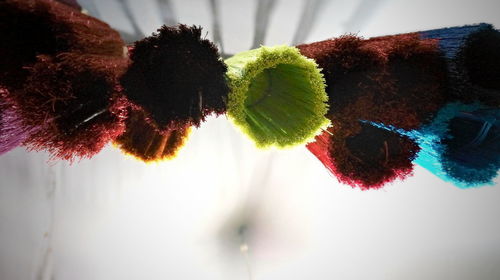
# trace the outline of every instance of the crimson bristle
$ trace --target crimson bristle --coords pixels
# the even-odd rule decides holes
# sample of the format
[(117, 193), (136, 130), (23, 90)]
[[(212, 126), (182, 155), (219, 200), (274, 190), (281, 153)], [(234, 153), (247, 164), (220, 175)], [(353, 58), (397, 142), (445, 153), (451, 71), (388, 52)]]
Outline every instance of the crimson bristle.
[(6, 98), (17, 108), (24, 127), (32, 132), (25, 143), (32, 150), (48, 150), (53, 158), (71, 160), (92, 156), (101, 150), (105, 144), (113, 140), (123, 132), (128, 101), (121, 96), (118, 80), (128, 66), (128, 58), (124, 56), (124, 43), (117, 32), (101, 21), (81, 13), (69, 5), (50, 0), (8, 0), (0, 2), (0, 33), (4, 39), (0, 43), (1, 56), (0, 61), (0, 83), (8, 89)]
[(122, 58), (117, 58), (78, 54), (65, 54), (54, 58), (46, 56), (40, 56), (38, 61), (30, 70), (30, 75), (24, 88), (18, 91), (14, 91), (11, 95), (20, 108), (20, 112), (26, 126), (39, 128), (27, 141), (28, 147), (37, 150), (47, 150), (56, 158), (71, 160), (78, 158), (91, 157), (102, 149), (105, 144), (113, 140), (123, 132), (128, 102), (117, 91), (116, 87), (118, 76), (123, 72), (127, 65), (127, 61)]
[(331, 135), (326, 133), (316, 138), (316, 142), (308, 145), (309, 150), (342, 182), (362, 189), (379, 188), (389, 182), (409, 176), (412, 172), (413, 166), (412, 162), (420, 147), (411, 139), (362, 122), (370, 121), (409, 130), (418, 128), (431, 121), (437, 112), (449, 99), (447, 91), (446, 63), (438, 48), (437, 40), (423, 39), (416, 33), (399, 35), (380, 37), (365, 40), (353, 35), (346, 35), (336, 39), (298, 46), (302, 54), (316, 60), (325, 75), (330, 106), (328, 116), (332, 122)]
[(435, 114), (447, 100), (446, 89), (446, 64), (439, 51), (436, 40), (421, 40), (417, 33), (391, 36), (381, 37), (364, 40), (353, 35), (346, 35), (338, 38), (301, 46), (297, 46), (305, 56), (315, 59), (325, 76), (330, 108), (329, 117), (336, 121), (353, 123), (362, 120), (368, 120), (406, 129), (414, 129), (430, 121)]
[(418, 145), (408, 138), (389, 131), (374, 127), (368, 124), (361, 124), (361, 129), (358, 133), (352, 134), (344, 134), (345, 131), (340, 131), (330, 128), (331, 131), (325, 132), (321, 135), (316, 137), (316, 142), (308, 144), (307, 147), (338, 179), (342, 183), (365, 190), (372, 189), (377, 189), (392, 181), (404, 179), (412, 174), (413, 166), (412, 162), (415, 158), (419, 150)]
[(74, 8), (56, 1), (46, 0), (5, 0), (0, 2), (0, 48), (0, 84), (11, 90), (22, 88), (29, 72), (25, 69), (35, 63), (38, 55), (57, 55), (58, 53), (69, 52), (88, 53), (119, 57), (123, 56), (123, 49), (124, 43), (117, 32), (109, 27), (106, 23), (81, 13)]

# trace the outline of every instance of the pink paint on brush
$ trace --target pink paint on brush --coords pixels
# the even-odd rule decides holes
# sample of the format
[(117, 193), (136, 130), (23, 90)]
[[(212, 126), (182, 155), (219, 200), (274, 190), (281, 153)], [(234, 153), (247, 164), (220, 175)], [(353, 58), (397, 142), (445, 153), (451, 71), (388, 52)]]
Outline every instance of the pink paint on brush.
[(20, 117), (16, 111), (14, 106), (10, 104), (2, 97), (6, 92), (6, 90), (0, 88), (0, 155), (1, 155), (15, 148), (23, 143), (27, 138), (30, 134), (30, 130), (23, 126), (22, 121)]

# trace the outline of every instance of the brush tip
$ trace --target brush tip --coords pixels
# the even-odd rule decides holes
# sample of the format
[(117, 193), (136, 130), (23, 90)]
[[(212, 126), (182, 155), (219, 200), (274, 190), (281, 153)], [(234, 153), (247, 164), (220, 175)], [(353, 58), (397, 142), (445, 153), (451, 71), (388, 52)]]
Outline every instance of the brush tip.
[(358, 132), (345, 134), (345, 130), (340, 129), (336, 131), (334, 129), (331, 134), (324, 134), (318, 137), (316, 142), (310, 143), (307, 147), (337, 178), (342, 183), (365, 190), (372, 189), (378, 189), (393, 181), (405, 179), (411, 175), (413, 170), (413, 166), (412, 162), (415, 158), (419, 150), (419, 146), (413, 141), (407, 137), (399, 135), (393, 132), (362, 123)]
[(161, 129), (172, 128), (179, 124), (181, 128), (188, 125), (198, 126), (210, 114), (221, 114), (225, 112), (227, 95), (229, 90), (225, 79), (226, 67), (220, 57), (216, 46), (208, 40), (202, 38), (202, 32), (201, 27), (181, 25), (173, 27), (163, 26), (153, 35), (135, 43), (130, 53), (132, 63), (121, 80), (124, 92), (131, 101), (142, 108), (156, 124)]
[(228, 67), (228, 75), (231, 91), (228, 102), (228, 114), (235, 124), (256, 143), (257, 147), (286, 147), (302, 144), (310, 141), (325, 128), (330, 124), (325, 116), (327, 109), (327, 98), (323, 76), (314, 61), (301, 55), (296, 48), (285, 46), (263, 47), (238, 54), (226, 60)]
[(116, 87), (118, 77), (127, 65), (127, 61), (122, 58), (105, 57), (97, 55), (66, 53), (55, 58), (48, 56), (39, 56), (38, 61), (30, 70), (30, 74), (22, 90), (13, 91), (10, 96), (18, 107), (24, 125), (35, 130), (25, 143), (28, 147), (35, 150), (48, 150), (55, 159), (62, 159), (71, 161), (76, 158), (88, 158), (96, 154), (107, 144), (123, 132), (125, 114), (128, 103), (119, 93)]
[(175, 128), (163, 130), (160, 130), (154, 126), (148, 118), (147, 114), (138, 108), (131, 108), (127, 119), (125, 132), (114, 141), (114, 145), (121, 149), (122, 152), (146, 163), (158, 162), (175, 158), (180, 150), (185, 144), (191, 132), (191, 126), (184, 124), (184, 127), (179, 125)]
[(106, 23), (76, 11), (74, 8), (56, 1), (48, 0), (5, 0), (0, 2), (0, 38), (0, 54), (0, 84), (10, 89), (21, 89), (29, 73), (28, 68), (35, 64), (38, 55), (46, 55), (55, 56), (61, 53), (71, 52), (88, 53), (119, 57), (123, 56), (123, 49), (124, 43), (117, 32), (109, 27)]

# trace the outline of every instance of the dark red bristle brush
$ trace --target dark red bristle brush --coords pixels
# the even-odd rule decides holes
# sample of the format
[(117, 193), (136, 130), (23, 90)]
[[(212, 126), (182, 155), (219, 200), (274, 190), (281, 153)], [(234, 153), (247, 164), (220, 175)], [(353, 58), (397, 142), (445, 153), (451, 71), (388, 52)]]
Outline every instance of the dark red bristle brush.
[(328, 170), (334, 174), (340, 182), (354, 187), (358, 187), (363, 190), (372, 189), (377, 189), (392, 181), (404, 179), (412, 174), (413, 166), (412, 162), (415, 158), (419, 150), (419, 146), (413, 141), (407, 137), (401, 136), (396, 133), (374, 127), (368, 124), (362, 123), (358, 132), (354, 133), (347, 130), (331, 128), (319, 136), (316, 137), (316, 141), (307, 145), (307, 147), (325, 166)]
[[(416, 144), (403, 134), (385, 131), (378, 127), (371, 127), (369, 123), (377, 123), (393, 129), (414, 130), (430, 123), (439, 111), (446, 103), (454, 101), (468, 102), (479, 101), (491, 106), (499, 102), (497, 87), (498, 57), (499, 33), (486, 23), (480, 25), (450, 28), (373, 38), (365, 40), (350, 35), (298, 47), (303, 54), (315, 59), (324, 71), (330, 103), (329, 117), (337, 135), (330, 135), (326, 133), (319, 137), (317, 143), (310, 144), (308, 148), (343, 181), (355, 186), (359, 184), (359, 174), (365, 177), (361, 182), (361, 187), (377, 187), (411, 170), (409, 163), (415, 158)], [(386, 159), (372, 152), (381, 150), (401, 152), (388, 155), (399, 157), (399, 163), (389, 168), (384, 168)], [(366, 140), (364, 145), (353, 145), (354, 138), (370, 139), (369, 134), (361, 132), (370, 130), (370, 135), (378, 135), (379, 140)], [(363, 159), (360, 155), (373, 155)], [(390, 140), (400, 137), (398, 141)], [(331, 139), (327, 143), (324, 138)], [(382, 142), (385, 149), (380, 148)]]
[(38, 150), (49, 150), (53, 158), (70, 160), (83, 157), (90, 157), (100, 151), (105, 144), (113, 140), (123, 132), (127, 103), (121, 95), (118, 79), (128, 67), (128, 59), (124, 53), (124, 44), (118, 33), (105, 23), (81, 13), (71, 6), (50, 0), (8, 0), (0, 2), (0, 33), (5, 40), (0, 41), (0, 51), (5, 53), (0, 59), (0, 84), (7, 89), (6, 99), (15, 107), (22, 119), (22, 124), (32, 132), (25, 143), (28, 147)]
[(352, 35), (343, 36), (337, 39), (333, 39), (311, 44), (298, 46), (302, 54), (311, 58), (315, 59), (325, 76), (330, 107), (328, 115), (333, 121), (354, 122), (361, 120), (373, 121), (408, 129), (418, 128), (421, 124), (430, 121), (433, 116), (446, 101), (446, 64), (439, 51), (436, 40), (421, 40), (418, 34), (405, 34), (401, 35), (381, 37), (364, 40)]
[(378, 188), (391, 181), (404, 178), (410, 175), (413, 167), (412, 161), (419, 149), (417, 144), (406, 137), (365, 124), (363, 121), (373, 121), (407, 129), (414, 129), (431, 120), (434, 115), (447, 100), (446, 89), (446, 64), (439, 51), (435, 40), (422, 40), (416, 33), (374, 38), (366, 40), (350, 35), (311, 44), (298, 46), (302, 54), (315, 59), (322, 69), (326, 79), (330, 105), (328, 116), (332, 122), (333, 129), (317, 137), (317, 141), (307, 146), (341, 182), (364, 189)]

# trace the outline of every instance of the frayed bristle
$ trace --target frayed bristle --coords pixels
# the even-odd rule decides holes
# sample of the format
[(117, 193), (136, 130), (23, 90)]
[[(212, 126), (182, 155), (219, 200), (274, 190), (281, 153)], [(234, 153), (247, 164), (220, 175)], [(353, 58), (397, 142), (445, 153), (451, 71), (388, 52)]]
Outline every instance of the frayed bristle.
[(0, 89), (0, 155), (1, 155), (15, 148), (23, 143), (27, 138), (30, 134), (30, 130), (24, 126), (21, 118), (18, 113), (15, 109), (13, 104), (11, 104), (6, 100), (2, 97), (6, 95), (6, 90), (1, 88)]
[(180, 149), (184, 146), (191, 131), (191, 126), (186, 125), (183, 127), (177, 125), (177, 128), (160, 131), (152, 125), (145, 113), (141, 111), (130, 109), (129, 116), (126, 122), (126, 129), (124, 133), (115, 140), (114, 144), (120, 148), (124, 153), (132, 156), (137, 159), (148, 163), (161, 161), (174, 158)]
[(324, 80), (316, 64), (311, 60), (301, 55), (296, 48), (284, 46), (265, 47), (237, 54), (225, 61), (229, 68), (228, 75), (231, 88), (228, 105), (228, 114), (237, 126), (254, 141), (258, 147), (264, 147), (273, 146), (282, 148), (302, 144), (311, 140), (330, 123), (325, 116), (327, 109), (327, 98), (324, 86)]
[(118, 80), (128, 65), (128, 61), (124, 54), (124, 43), (117, 32), (103, 22), (79, 12), (72, 6), (51, 0), (5, 0), (0, 3), (0, 33), (3, 39), (0, 43), (0, 83), (8, 89), (6, 98), (15, 105), (24, 126), (32, 132), (25, 143), (32, 150), (48, 150), (53, 158), (71, 160), (92, 156), (101, 150), (106, 143), (113, 140), (124, 131), (125, 110), (129, 103), (119, 93)]
[(413, 162), (425, 168), (438, 177), (461, 188), (477, 187), (485, 185), (492, 184), (500, 167), (500, 133), (499, 128), (500, 110), (485, 106), (479, 103), (468, 104), (453, 102), (445, 105), (437, 114), (433, 121), (419, 129), (410, 131), (371, 122), (369, 124), (386, 131), (407, 137), (420, 145), (420, 152)]
[(413, 162), (419, 149), (418, 145), (408, 138), (389, 131), (374, 127), (368, 124), (361, 124), (361, 129), (357, 134), (346, 135), (339, 131), (331, 130), (331, 134), (325, 133), (317, 138), (316, 142), (308, 144), (307, 147), (338, 179), (342, 183), (365, 190), (370, 189), (377, 189), (395, 180), (403, 180), (412, 174), (413, 168), (412, 160)]
[(325, 76), (330, 107), (328, 116), (335, 122), (347, 122), (354, 123), (360, 120), (370, 120), (407, 129), (416, 128), (431, 120), (433, 116), (446, 101), (446, 69), (444, 60), (441, 56), (435, 40), (423, 40), (416, 34), (405, 34), (392, 36), (380, 37), (364, 40), (352, 35), (348, 35), (338, 38), (310, 44), (298, 46), (303, 55), (315, 59)]
[(444, 148), (440, 158), (443, 168), (449, 176), (461, 182), (474, 185), (491, 183), (500, 169), (500, 110), (496, 109), (491, 109), (465, 113), (462, 113), (450, 120), (448, 127), (448, 136), (442, 142)]
[(135, 43), (130, 56), (132, 63), (121, 80), (125, 93), (130, 100), (143, 108), (160, 129), (181, 129), (187, 126), (198, 126), (209, 114), (223, 114), (226, 110), (226, 102), (229, 89), (226, 83), (225, 74), (227, 68), (221, 60), (216, 46), (208, 40), (201, 38), (201, 28), (181, 25), (174, 27), (164, 26), (158, 30), (158, 33)]
[(77, 158), (89, 158), (98, 152), (109, 142), (113, 140), (123, 132), (128, 102), (116, 91), (117, 79), (127, 66), (127, 61), (122, 58), (117, 58), (78, 54), (65, 54), (55, 58), (40, 56), (38, 61), (30, 70), (30, 75), (23, 90), (15, 91), (10, 94), (11, 99), (17, 104), (25, 126), (37, 128), (26, 143), (29, 148), (36, 150), (47, 150), (56, 158), (70, 160)]
[(36, 62), (37, 55), (55, 55), (66, 52), (88, 53), (119, 57), (123, 56), (123, 49), (124, 43), (117, 32), (112, 29), (105, 23), (89, 16), (83, 14), (68, 5), (49, 0), (6, 0), (0, 2), (0, 37), (3, 37), (0, 41), (0, 84), (11, 90), (21, 88), (30, 72), (26, 69)]

